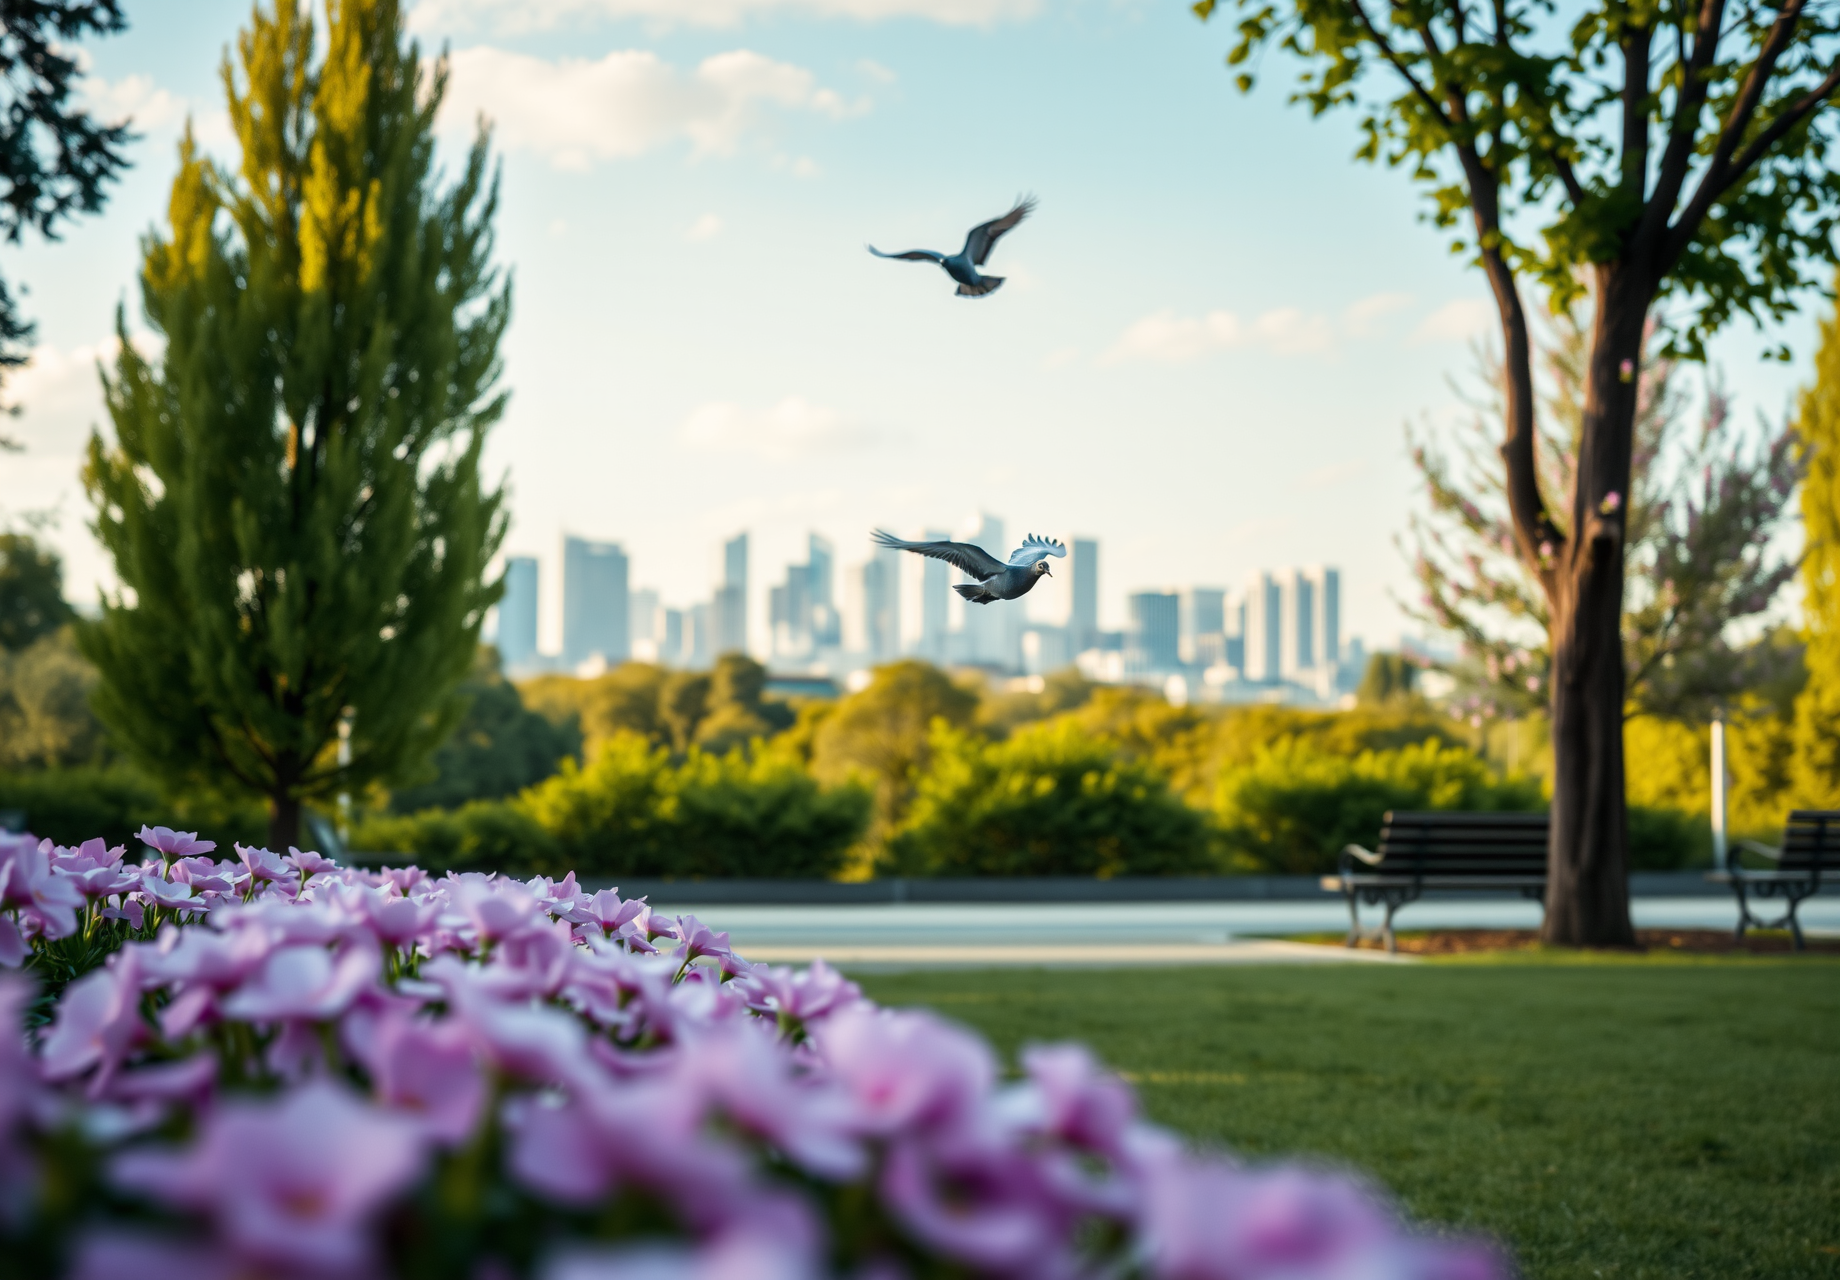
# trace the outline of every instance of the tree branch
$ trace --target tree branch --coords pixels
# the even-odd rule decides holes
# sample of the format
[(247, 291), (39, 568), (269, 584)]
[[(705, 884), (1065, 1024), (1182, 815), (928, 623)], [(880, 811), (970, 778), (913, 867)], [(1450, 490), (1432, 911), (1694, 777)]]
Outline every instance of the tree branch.
[(1677, 203), (1694, 155), (1699, 113), (1704, 104), (1710, 81), (1707, 73), (1716, 55), (1725, 12), (1725, 0), (1703, 0), (1690, 58), (1683, 59), (1682, 77), (1668, 143), (1660, 166), (1653, 197), (1645, 211), (1639, 235), (1653, 238), (1661, 235)]
[(1789, 0), (1769, 32), (1722, 127), (1713, 154), (1687, 206), (1669, 234), (1667, 259), (1670, 263), (1679, 255), (1716, 199), (1741, 172), (1730, 169), (1732, 156), (1750, 125), (1776, 63), (1790, 42), (1806, 0)]
[(1454, 126), (1435, 96), (1418, 81), (1389, 40), (1379, 32), (1359, 0), (1350, 0), (1350, 6), (1358, 21), (1382, 55), (1409, 86), (1422, 103), (1431, 111), (1454, 137)]

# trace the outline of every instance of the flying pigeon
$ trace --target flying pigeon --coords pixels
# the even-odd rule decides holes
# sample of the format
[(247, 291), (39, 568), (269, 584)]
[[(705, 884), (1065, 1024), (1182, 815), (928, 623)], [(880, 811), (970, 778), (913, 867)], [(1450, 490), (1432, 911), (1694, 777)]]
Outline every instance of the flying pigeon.
[(1005, 277), (983, 275), (976, 269), (983, 266), (998, 239), (1015, 227), (1034, 210), (1036, 202), (1032, 196), (1023, 198), (1006, 214), (976, 226), (968, 234), (959, 253), (950, 256), (931, 250), (914, 250), (893, 254), (883, 253), (872, 245), (867, 246), (872, 254), (883, 258), (914, 261), (931, 261), (941, 266), (952, 279), (958, 282), (957, 296), (980, 297), (995, 291), (1004, 281)]
[(979, 581), (967, 584), (955, 584), (954, 589), (969, 602), (984, 604), (994, 601), (1016, 599), (1026, 594), (1042, 576), (1051, 576), (1047, 557), (1066, 557), (1065, 544), (1029, 534), (1005, 564), (974, 544), (946, 541), (909, 542), (877, 529), (872, 538), (876, 545), (910, 551), (947, 562)]

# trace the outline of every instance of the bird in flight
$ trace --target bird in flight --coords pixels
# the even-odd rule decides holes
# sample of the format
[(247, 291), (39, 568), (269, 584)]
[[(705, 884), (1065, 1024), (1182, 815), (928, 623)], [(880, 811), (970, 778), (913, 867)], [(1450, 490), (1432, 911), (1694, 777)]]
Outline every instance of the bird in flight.
[(955, 584), (954, 589), (969, 602), (984, 604), (994, 601), (1016, 599), (1026, 594), (1042, 576), (1051, 576), (1047, 557), (1066, 557), (1066, 547), (1060, 542), (1029, 534), (1007, 562), (999, 561), (975, 544), (947, 541), (906, 541), (877, 529), (872, 538), (877, 545), (909, 551), (947, 562), (978, 581), (973, 583)]
[(946, 255), (936, 251), (919, 249), (893, 254), (883, 253), (872, 245), (867, 246), (872, 254), (882, 258), (913, 261), (929, 261), (940, 265), (952, 279), (958, 282), (957, 296), (980, 297), (993, 292), (1004, 283), (1005, 277), (984, 275), (979, 272), (997, 241), (1034, 211), (1036, 200), (1031, 196), (1020, 199), (1010, 211), (999, 217), (976, 226), (968, 233), (963, 246), (957, 254)]

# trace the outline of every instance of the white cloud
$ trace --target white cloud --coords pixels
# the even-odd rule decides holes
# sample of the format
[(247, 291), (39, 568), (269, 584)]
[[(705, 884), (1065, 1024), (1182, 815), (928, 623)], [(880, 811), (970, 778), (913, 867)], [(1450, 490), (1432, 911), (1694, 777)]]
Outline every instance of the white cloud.
[(1415, 343), (1439, 341), (1466, 341), (1487, 332), (1495, 322), (1497, 313), (1492, 303), (1482, 299), (1461, 299), (1445, 303), (1423, 319), (1412, 333), (1411, 340)]
[(569, 58), (553, 61), (481, 45), (452, 54), (452, 79), (442, 115), (449, 126), (467, 128), (480, 113), (495, 121), (501, 146), (536, 151), (561, 169), (585, 169), (595, 162), (634, 157), (671, 142), (686, 141), (696, 155), (731, 155), (767, 107), (809, 111), (836, 118), (867, 109), (867, 103), (847, 104), (834, 91), (818, 88), (810, 71), (743, 49), (710, 56), (687, 74), (643, 50), (614, 51), (596, 60)]
[(420, 0), (410, 15), (410, 25), (419, 32), (445, 32), (487, 29), (503, 33), (550, 29), (565, 24), (604, 20), (636, 19), (697, 26), (732, 26), (750, 17), (782, 14), (873, 21), (914, 17), (948, 25), (987, 26), (1003, 21), (1030, 19), (1043, 8), (1042, 0)]
[(84, 106), (102, 120), (109, 123), (128, 121), (139, 131), (155, 130), (182, 121), (189, 106), (186, 100), (159, 87), (146, 75), (132, 74), (114, 83), (91, 75), (81, 80), (80, 91)]
[(1215, 310), (1198, 317), (1179, 316), (1168, 309), (1147, 316), (1130, 326), (1101, 358), (1102, 364), (1116, 364), (1139, 360), (1166, 363), (1182, 363), (1216, 351), (1259, 345), (1286, 355), (1327, 350), (1333, 344), (1334, 328), (1326, 318), (1294, 308), (1281, 308), (1265, 312), (1249, 323), (1231, 311)]
[(62, 457), (70, 459), (73, 467), (86, 446), (92, 426), (106, 425), (106, 415), (97, 370), (98, 363), (112, 367), (119, 346), (113, 338), (99, 343), (65, 350), (45, 344), (34, 348), (29, 364), (8, 374), (1, 395), (7, 404), (20, 406), (22, 415), (5, 423), (5, 434), (16, 436), (26, 445), (28, 458)]
[(720, 234), (724, 226), (722, 218), (713, 213), (705, 213), (695, 220), (685, 233), (685, 239), (692, 242), (700, 242), (709, 240)]
[(1413, 295), (1405, 293), (1384, 293), (1361, 299), (1345, 308), (1342, 319), (1345, 330), (1351, 336), (1361, 338), (1372, 336), (1380, 332), (1379, 319), (1408, 307), (1413, 302)]
[(857, 68), (866, 76), (882, 84), (894, 84), (899, 77), (895, 71), (871, 59), (865, 58), (857, 62)]
[(871, 443), (874, 434), (831, 409), (811, 402), (800, 396), (788, 396), (764, 411), (727, 402), (713, 402), (694, 409), (680, 428), (680, 440), (694, 451), (715, 454), (747, 454), (779, 460), (850, 451)]

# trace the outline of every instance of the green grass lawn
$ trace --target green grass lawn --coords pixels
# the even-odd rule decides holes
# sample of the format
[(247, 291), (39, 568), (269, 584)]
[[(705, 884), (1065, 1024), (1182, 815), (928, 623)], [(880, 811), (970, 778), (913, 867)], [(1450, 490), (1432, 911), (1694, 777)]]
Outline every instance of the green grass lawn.
[(1814, 959), (1691, 964), (1324, 966), (1256, 966), (1153, 970), (927, 972), (860, 979), (881, 1003), (928, 1006), (980, 1029), (1008, 1056), (1027, 1042), (1079, 1039), (1135, 1080), (1152, 1119), (1248, 1155), (1304, 1155), (1359, 1167), (1393, 1191), (1417, 1217), (1492, 1233), (1510, 1243), (1529, 1278), (1840, 1277), (1840, 964)]

